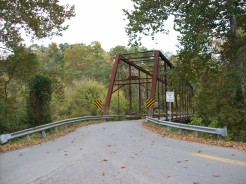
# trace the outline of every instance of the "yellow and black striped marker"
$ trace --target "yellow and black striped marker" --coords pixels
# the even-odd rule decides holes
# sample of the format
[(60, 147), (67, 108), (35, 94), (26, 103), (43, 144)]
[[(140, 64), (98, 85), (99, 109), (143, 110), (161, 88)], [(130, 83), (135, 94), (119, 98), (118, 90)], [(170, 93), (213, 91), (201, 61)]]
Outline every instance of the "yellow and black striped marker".
[(95, 100), (94, 105), (95, 108), (102, 108), (102, 100)]
[(149, 108), (154, 108), (154, 103), (155, 103), (154, 99), (149, 98), (149, 99), (146, 100), (146, 107)]

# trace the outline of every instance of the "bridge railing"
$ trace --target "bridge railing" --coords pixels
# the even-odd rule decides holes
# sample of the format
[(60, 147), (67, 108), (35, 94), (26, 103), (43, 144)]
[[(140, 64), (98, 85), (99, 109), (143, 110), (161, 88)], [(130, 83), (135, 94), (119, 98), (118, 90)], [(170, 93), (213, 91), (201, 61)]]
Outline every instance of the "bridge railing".
[(221, 128), (215, 128), (200, 126), (190, 125), (178, 123), (167, 121), (161, 120), (155, 119), (157, 118), (146, 117), (146, 121), (147, 120), (154, 123), (162, 125), (169, 127), (177, 128), (181, 131), (184, 130), (188, 130), (195, 131), (197, 137), (199, 134), (199, 132), (209, 133), (224, 137), (227, 136), (227, 127)]
[(59, 132), (58, 131), (57, 127), (60, 126), (64, 125), (65, 129), (66, 129), (68, 124), (79, 122), (94, 120), (100, 120), (107, 119), (111, 119), (121, 117), (119, 116), (86, 116), (82, 117), (77, 117), (69, 119), (58, 121), (51, 123), (38, 126), (32, 128), (26, 129), (8, 134), (4, 134), (0, 135), (0, 144), (3, 144), (9, 141), (10, 140), (15, 139), (21, 137), (27, 136), (27, 139), (30, 139), (30, 135), (35, 133), (40, 132), (42, 133), (42, 137), (45, 138), (46, 136), (45, 131), (49, 129), (55, 128), (55, 132)]

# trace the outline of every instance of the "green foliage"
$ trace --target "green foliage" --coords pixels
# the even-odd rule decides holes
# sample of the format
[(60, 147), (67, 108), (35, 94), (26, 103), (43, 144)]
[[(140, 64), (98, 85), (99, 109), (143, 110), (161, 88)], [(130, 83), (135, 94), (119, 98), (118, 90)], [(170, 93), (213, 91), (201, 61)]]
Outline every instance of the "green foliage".
[(135, 46), (141, 44), (141, 34), (146, 35), (151, 34), (153, 40), (154, 38), (154, 34), (160, 32), (165, 32), (163, 21), (168, 19), (168, 13), (171, 11), (164, 5), (169, 3), (169, 1), (150, 1), (146, 0), (142, 1), (138, 0), (132, 0), (133, 3), (134, 1), (134, 11), (129, 12), (128, 10), (123, 10), (129, 22), (126, 28), (126, 31), (129, 36), (131, 44), (133, 41)]
[(97, 110), (93, 105), (95, 100), (104, 100), (106, 95), (107, 88), (102, 84), (94, 80), (88, 79), (87, 80), (79, 81), (74, 81), (72, 87), (70, 84), (69, 88), (65, 88), (65, 97), (63, 101), (52, 101), (52, 110), (55, 119), (64, 119), (69, 117), (73, 117), (91, 115), (95, 115), (97, 114)]
[(53, 1), (49, 0), (45, 1), (26, 1), (18, 0), (20, 1), (12, 0), (3, 0), (0, 4), (1, 9), (0, 14), (1, 19), (0, 20), (1, 29), (0, 42), (8, 47), (12, 47), (20, 44), (23, 40), (23, 33), (29, 36), (33, 39), (38, 39), (48, 37), (55, 35), (61, 35), (61, 31), (65, 30), (69, 27), (63, 25), (66, 19), (70, 19), (71, 17), (75, 16), (74, 6), (62, 5), (58, 4), (58, 1)]
[(64, 52), (58, 47), (56, 43), (51, 43), (47, 48), (45, 47), (42, 48), (38, 47), (36, 49), (31, 46), (32, 49), (34, 49), (38, 56), (39, 63), (40, 63), (39, 67), (39, 71), (45, 75), (49, 76), (52, 80), (53, 98), (59, 98), (59, 99), (63, 98), (64, 92)]
[[(0, 3), (1, 10), (0, 15), (1, 32), (0, 41), (5, 48), (10, 50), (10, 54), (5, 56), (1, 56), (0, 69), (0, 125), (1, 131), (8, 132), (14, 131), (36, 125), (46, 123), (51, 121), (51, 115), (58, 119), (63, 119), (79, 115), (96, 114), (96, 110), (92, 105), (92, 98), (98, 98), (105, 99), (107, 88), (110, 78), (112, 63), (110, 59), (110, 53), (105, 52), (98, 41), (94, 41), (89, 45), (81, 44), (69, 45), (68, 43), (62, 44), (51, 43), (48, 47), (41, 45), (34, 44), (28, 49), (23, 47), (24, 35), (30, 37), (34, 40), (61, 34), (69, 26), (64, 25), (65, 20), (69, 19), (75, 15), (74, 10), (74, 6), (64, 5), (60, 5), (58, 1), (33, 2), (31, 1), (4, 1)], [(113, 100), (112, 112), (116, 112)], [(123, 98), (123, 93), (121, 93), (119, 98)], [(52, 105), (52, 113), (50, 109), (50, 102)], [(84, 89), (80, 87), (80, 84), (85, 87)], [(81, 112), (81, 102), (83, 107)], [(91, 92), (95, 89), (95, 93)], [(87, 99), (83, 98), (87, 95)]]
[(199, 115), (193, 115), (191, 119), (191, 122), (188, 124), (193, 125), (200, 126), (204, 126), (202, 122), (204, 120), (201, 118), (197, 116)]
[(246, 22), (241, 20), (246, 19), (245, 8), (245, 3), (242, 1), (226, 1), (228, 0), (216, 1), (207, 0), (201, 1), (162, 1), (132, 0), (134, 3), (134, 11), (123, 10), (129, 22), (126, 28), (127, 33), (130, 37), (130, 41), (135, 44), (141, 40), (141, 34), (154, 36), (157, 32), (166, 32), (163, 22), (170, 16), (174, 16), (174, 29), (180, 33), (179, 40), (181, 45), (176, 58), (174, 58), (176, 67), (171, 74), (175, 87), (178, 92), (182, 91), (183, 84), (189, 83), (193, 86), (194, 102), (194, 108), (197, 115), (203, 119), (202, 123), (206, 126), (227, 126), (232, 140), (245, 140), (242, 132), (246, 129), (246, 96), (245, 89), (246, 73), (245, 58)]
[(216, 119), (212, 119), (211, 124), (210, 122), (209, 127), (216, 128), (218, 127), (218, 120)]
[(91, 45), (77, 44), (73, 45), (66, 50), (64, 55), (65, 65), (65, 81), (67, 84), (71, 84), (71, 82), (75, 79), (79, 80), (83, 80), (87, 78), (92, 78), (104, 84), (108, 84), (109, 82), (111, 71), (112, 62), (107, 61), (107, 56), (105, 52), (101, 47), (100, 43), (98, 42), (92, 42)]
[[(126, 115), (129, 108), (129, 103), (125, 97), (124, 92), (120, 90), (119, 93), (119, 98), (118, 96), (118, 92), (113, 93), (112, 98), (111, 96), (111, 101), (109, 110), (109, 114), (111, 114), (116, 115), (114, 114), (121, 115)], [(119, 104), (118, 102), (119, 100)]]
[(6, 121), (4, 117), (5, 117), (5, 111), (6, 105), (4, 101), (5, 100), (1, 100), (0, 98), (0, 134), (3, 133), (6, 128), (5, 121)]
[(31, 96), (32, 94), (36, 96), (35, 97), (39, 98), (40, 100), (49, 101), (51, 100), (52, 89), (51, 86), (51, 81), (49, 77), (42, 75), (36, 75), (30, 83), (30, 87), (29, 85), (30, 91)]
[(94, 80), (84, 80), (80, 85), (75, 94), (73, 103), (75, 104), (74, 110), (73, 112), (74, 116), (89, 115), (96, 115), (96, 109), (94, 106), (94, 101), (97, 100), (104, 100), (106, 96), (107, 88), (102, 84)]
[(90, 74), (90, 69), (91, 65), (95, 60), (95, 59), (94, 55), (91, 54), (89, 49), (86, 45), (82, 44), (76, 44), (74, 45), (73, 45), (66, 50), (64, 55), (65, 65), (65, 79), (66, 83), (70, 83), (76, 78), (77, 80), (81, 80), (88, 77), (89, 72)]
[(52, 93), (52, 83), (50, 78), (46, 76), (42, 75), (36, 75), (31, 81), (29, 87), (28, 109), (28, 116), (30, 124), (35, 125), (49, 123), (51, 122), (50, 104)]
[(0, 134), (13, 132), (16, 131), (23, 129), (30, 127), (29, 126), (27, 119), (27, 115), (25, 111), (25, 108), (20, 108), (16, 109), (12, 107), (12, 108), (7, 105), (4, 101), (0, 99)]
[(30, 78), (37, 72), (38, 66), (37, 56), (30, 50), (23, 47), (16, 47), (13, 54), (9, 55), (7, 58), (3, 59), (0, 63), (0, 100), (1, 104), (0, 111), (1, 132), (11, 132), (28, 127), (26, 111), (25, 107), (27, 92), (26, 88), (28, 84)]
[[(0, 61), (0, 98), (5, 98), (6, 101), (8, 97), (8, 88), (20, 88), (24, 86), (28, 83), (29, 78), (33, 76), (36, 72), (38, 67), (37, 56), (28, 49), (27, 49), (23, 47), (16, 47), (14, 50), (14, 54), (9, 55), (7, 58)], [(14, 83), (11, 82), (14, 81)]]
[(119, 45), (115, 47), (110, 50), (110, 61), (112, 61), (113, 62), (118, 54), (124, 54), (128, 53), (128, 49), (124, 46), (121, 46)]

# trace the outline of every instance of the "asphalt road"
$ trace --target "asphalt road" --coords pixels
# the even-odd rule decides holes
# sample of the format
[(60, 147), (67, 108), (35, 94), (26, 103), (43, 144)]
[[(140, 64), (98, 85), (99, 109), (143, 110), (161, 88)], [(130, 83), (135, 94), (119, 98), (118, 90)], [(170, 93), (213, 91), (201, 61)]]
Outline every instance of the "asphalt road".
[(0, 184), (52, 184), (56, 183), (61, 184), (108, 184), (112, 183), (117, 184), (161, 184), (165, 183), (170, 184), (239, 184), (246, 184), (246, 152), (232, 149), (206, 145), (177, 140), (157, 135), (142, 127), (142, 121), (124, 121), (120, 122), (108, 122), (80, 128), (66, 136), (43, 144), (11, 152), (0, 154)]

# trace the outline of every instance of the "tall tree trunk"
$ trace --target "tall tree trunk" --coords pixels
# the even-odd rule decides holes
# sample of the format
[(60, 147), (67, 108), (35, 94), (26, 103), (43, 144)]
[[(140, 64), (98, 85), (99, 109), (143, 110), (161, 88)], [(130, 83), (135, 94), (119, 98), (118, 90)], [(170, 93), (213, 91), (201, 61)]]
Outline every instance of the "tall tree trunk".
[[(240, 103), (242, 103), (246, 108), (246, 99), (245, 90), (244, 71), (244, 63), (243, 50), (241, 45), (240, 47), (240, 34), (238, 30), (237, 23), (237, 18), (234, 12), (232, 11), (233, 12), (229, 15), (230, 19), (230, 23), (231, 39), (231, 43), (232, 49), (234, 53), (233, 55), (235, 59), (235, 65), (237, 70), (237, 74), (236, 74), (238, 79), (237, 94), (239, 95)], [(233, 1), (229, 0), (226, 2), (230, 5), (229, 7), (233, 8)]]

